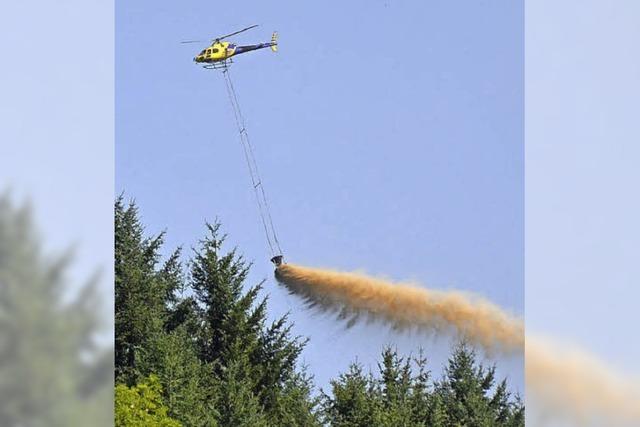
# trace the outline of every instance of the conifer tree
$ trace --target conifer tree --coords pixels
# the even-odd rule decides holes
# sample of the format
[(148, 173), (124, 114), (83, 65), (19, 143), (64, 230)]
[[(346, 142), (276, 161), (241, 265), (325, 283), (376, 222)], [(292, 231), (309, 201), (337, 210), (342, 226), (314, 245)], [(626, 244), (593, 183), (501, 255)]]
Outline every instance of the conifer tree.
[(392, 425), (409, 425), (413, 418), (411, 402), (412, 387), (411, 368), (409, 360), (404, 361), (393, 348), (387, 347), (382, 351), (382, 362), (378, 366), (381, 376), (380, 383), (383, 407), (386, 421), (385, 424)]
[(524, 425), (524, 420), (519, 418), (517, 414), (523, 410), (518, 399), (514, 402), (510, 402), (510, 394), (507, 390), (506, 380), (499, 383), (492, 395), (491, 392), (495, 385), (495, 366), (487, 367), (477, 363), (475, 351), (466, 342), (461, 342), (456, 346), (445, 370), (443, 379), (436, 386), (436, 392), (443, 402), (446, 409), (447, 425), (499, 426)]
[[(229, 415), (222, 415), (221, 425), (232, 419), (237, 423), (239, 414), (252, 414), (249, 418), (256, 423), (260, 414), (275, 423), (281, 423), (280, 418), (287, 417), (294, 420), (303, 417), (308, 423), (310, 413), (302, 414), (293, 412), (284, 408), (284, 402), (288, 402), (290, 409), (297, 406), (291, 406), (293, 397), (300, 398), (297, 408), (306, 407), (311, 410), (314, 405), (310, 403), (311, 380), (300, 373), (297, 363), (305, 342), (291, 335), (291, 327), (285, 316), (266, 326), (267, 298), (259, 298), (262, 282), (245, 290), (244, 286), (250, 266), (234, 249), (224, 253), (222, 248), (226, 236), (219, 234), (220, 223), (206, 225), (207, 235), (195, 250), (190, 271), (190, 285), (194, 292), (201, 318), (202, 327), (199, 337), (200, 357), (222, 381), (221, 388), (231, 387), (229, 392), (243, 394), (250, 393), (252, 397), (237, 414), (227, 401), (220, 409)], [(260, 411), (252, 411), (254, 399)]]
[(116, 381), (133, 387), (138, 385), (152, 374), (158, 380), (164, 405), (167, 409), (168, 415), (187, 426), (215, 426), (216, 411), (210, 402), (212, 378), (203, 378), (205, 368), (198, 357), (197, 346), (192, 334), (199, 326), (192, 299), (179, 297), (185, 290), (185, 281), (180, 249), (173, 251), (164, 263), (160, 263), (160, 252), (164, 234), (146, 238), (136, 205), (132, 203), (125, 206), (121, 195), (115, 202), (115, 224), (116, 360)]
[(415, 358), (399, 356), (395, 349), (383, 349), (377, 375), (365, 374), (357, 362), (331, 382), (331, 393), (314, 396), (312, 379), (298, 363), (306, 341), (294, 335), (287, 314), (267, 324), (267, 298), (261, 296), (263, 282), (250, 286), (246, 284), (250, 266), (235, 249), (224, 250), (225, 236), (220, 234), (221, 224), (206, 224), (206, 234), (199, 242), (187, 264), (183, 264), (180, 249), (174, 250), (162, 263), (160, 254), (164, 234), (146, 237), (135, 204), (124, 205), (120, 196), (115, 205), (116, 248), (116, 378), (119, 382), (116, 407), (124, 408), (118, 399), (142, 399), (140, 392), (154, 390), (153, 407), (161, 407), (160, 419), (168, 423), (177, 422), (185, 426), (278, 426), (287, 427), (328, 425), (341, 427), (450, 426), (491, 426), (520, 427), (524, 425), (524, 407), (518, 396), (512, 399), (506, 380), (496, 383), (494, 367), (487, 368), (477, 362), (474, 350), (463, 342), (455, 348), (440, 381), (433, 381), (423, 351)]
[(165, 321), (166, 308), (165, 301), (169, 292), (161, 274), (157, 269), (160, 255), (159, 250), (163, 242), (163, 234), (149, 238), (144, 236), (144, 228), (140, 222), (136, 205), (132, 203), (125, 207), (122, 195), (115, 202), (115, 353), (115, 371), (116, 381), (123, 381), (132, 385), (140, 375), (136, 366), (136, 352), (145, 345), (147, 339), (161, 332)]
[(164, 401), (170, 416), (181, 421), (185, 426), (214, 425), (217, 415), (215, 407), (209, 399), (212, 395), (207, 392), (207, 388), (212, 388), (211, 379), (206, 379), (207, 371), (198, 358), (196, 350), (183, 326), (170, 332), (162, 332), (150, 338), (145, 346), (138, 353), (139, 371), (144, 374), (155, 375), (161, 384)]
[(378, 409), (381, 403), (379, 394), (372, 378), (365, 375), (361, 365), (354, 363), (349, 366), (348, 372), (340, 375), (336, 380), (331, 381), (332, 393), (324, 396), (324, 408), (325, 422), (329, 425), (339, 427), (362, 427), (376, 425), (376, 420)]
[(436, 421), (430, 418), (435, 409), (434, 407), (436, 404), (431, 393), (430, 376), (430, 372), (427, 368), (427, 360), (424, 354), (424, 350), (421, 348), (417, 357), (413, 359), (417, 371), (412, 379), (412, 391), (410, 401), (411, 410), (413, 419), (418, 420), (423, 420), (422, 424), (431, 426), (438, 425)]
[(454, 349), (441, 381), (431, 383), (430, 374), (426, 367), (426, 359), (422, 352), (410, 362), (398, 356), (397, 352), (389, 347), (383, 350), (378, 368), (379, 376), (364, 375), (360, 365), (352, 364), (348, 372), (332, 382), (332, 394), (323, 396), (323, 411), (325, 424), (333, 426), (380, 426), (384, 427), (401, 426), (427, 426), (431, 427), (466, 426), (472, 427), (493, 426), (524, 427), (524, 408), (518, 397), (512, 399), (505, 380), (495, 386), (495, 367), (487, 368), (477, 363), (475, 351), (462, 342)]

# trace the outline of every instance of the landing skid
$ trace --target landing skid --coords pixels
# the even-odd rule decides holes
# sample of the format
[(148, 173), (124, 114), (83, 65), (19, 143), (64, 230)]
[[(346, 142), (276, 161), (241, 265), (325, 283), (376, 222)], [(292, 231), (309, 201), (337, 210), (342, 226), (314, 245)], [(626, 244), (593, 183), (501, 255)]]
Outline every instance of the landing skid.
[(225, 70), (233, 63), (232, 59), (227, 59), (227, 60), (215, 62), (203, 65), (203, 68), (208, 69)]

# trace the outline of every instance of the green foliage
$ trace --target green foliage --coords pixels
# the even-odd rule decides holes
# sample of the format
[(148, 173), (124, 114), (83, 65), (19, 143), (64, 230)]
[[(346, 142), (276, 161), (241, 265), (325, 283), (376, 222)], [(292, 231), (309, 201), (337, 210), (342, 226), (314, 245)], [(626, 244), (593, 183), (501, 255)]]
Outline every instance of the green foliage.
[(375, 426), (500, 426), (510, 427), (524, 426), (524, 408), (518, 397), (512, 400), (505, 381), (495, 385), (495, 367), (487, 368), (477, 363), (474, 351), (462, 342), (454, 351), (441, 381), (431, 382), (429, 372), (426, 368), (426, 360), (421, 352), (417, 358), (403, 360), (394, 349), (386, 348), (382, 354), (382, 360), (378, 367), (379, 376), (365, 375), (360, 365), (352, 364), (348, 372), (332, 382), (332, 395), (324, 395), (323, 402), (324, 421), (327, 425), (344, 427)]
[[(195, 251), (190, 270), (191, 284), (200, 312), (202, 327), (199, 336), (200, 357), (212, 370), (221, 381), (221, 398), (218, 408), (222, 425), (240, 425), (245, 422), (249, 425), (283, 425), (285, 417), (293, 425), (302, 420), (313, 426), (315, 417), (309, 415), (315, 404), (310, 401), (311, 385), (310, 379), (300, 374), (297, 368), (297, 361), (304, 344), (298, 337), (291, 337), (291, 327), (285, 316), (266, 326), (267, 300), (258, 298), (262, 283), (244, 290), (244, 283), (250, 267), (234, 250), (225, 253), (221, 251), (225, 237), (219, 235), (219, 224), (207, 224), (208, 234)], [(302, 415), (299, 408), (307, 408), (308, 412)], [(246, 396), (241, 400), (229, 396)], [(294, 397), (300, 401), (294, 402)]]
[(495, 366), (488, 368), (476, 362), (476, 353), (465, 343), (460, 343), (455, 349), (445, 370), (444, 378), (436, 385), (436, 392), (441, 397), (446, 409), (446, 418), (448, 425), (461, 426), (471, 425), (478, 426), (507, 426), (524, 425), (523, 408), (519, 399), (511, 402), (505, 379), (496, 386), (495, 379)]
[(138, 368), (140, 372), (155, 374), (162, 385), (164, 401), (171, 415), (180, 420), (186, 425), (215, 425), (216, 410), (206, 402), (206, 392), (204, 394), (206, 370), (199, 360), (194, 346), (184, 329), (181, 327), (170, 332), (159, 333), (149, 339), (146, 346), (138, 351)]
[(131, 387), (121, 384), (117, 385), (115, 389), (115, 427), (181, 427), (180, 423), (168, 416), (168, 408), (162, 403), (161, 387), (160, 382), (156, 376), (152, 375), (138, 385)]
[(518, 397), (512, 400), (505, 381), (495, 384), (495, 369), (478, 365), (474, 351), (463, 344), (455, 349), (440, 381), (433, 381), (422, 352), (415, 358), (402, 358), (391, 348), (383, 350), (377, 376), (365, 373), (357, 363), (331, 383), (331, 395), (314, 396), (312, 380), (298, 362), (307, 340), (292, 335), (292, 326), (286, 315), (267, 323), (267, 299), (261, 296), (262, 283), (246, 286), (250, 265), (234, 250), (224, 250), (225, 236), (220, 234), (220, 224), (206, 224), (206, 234), (194, 249), (190, 259), (183, 264), (180, 250), (174, 251), (161, 263), (163, 236), (145, 237), (135, 204), (125, 205), (120, 197), (115, 203), (116, 239), (116, 362), (118, 425), (176, 425), (148, 423), (180, 423), (186, 426), (279, 426), (286, 427), (330, 425), (343, 427), (450, 426), (501, 426), (518, 427), (524, 425), (524, 408)]
[(346, 374), (341, 374), (338, 379), (331, 382), (333, 396), (324, 395), (324, 401), (325, 423), (333, 426), (346, 427), (360, 427), (376, 425), (381, 416), (381, 396), (376, 382), (370, 377), (365, 376), (360, 365), (352, 364)]
[(312, 391), (313, 387), (312, 380), (303, 369), (303, 371), (290, 375), (284, 383), (283, 387), (277, 397), (276, 402), (268, 415), (269, 425), (278, 425), (284, 427), (309, 426), (316, 426), (320, 425), (319, 415), (315, 412), (320, 400), (316, 397), (312, 397)]
[(221, 425), (226, 426), (251, 427), (260, 427), (268, 425), (263, 410), (257, 397), (252, 388), (252, 381), (250, 377), (251, 366), (245, 356), (233, 361), (226, 366), (225, 365), (220, 376), (220, 387), (216, 406), (220, 414), (219, 420)]
[(244, 289), (250, 266), (234, 250), (223, 252), (224, 236), (219, 235), (220, 224), (206, 224), (207, 234), (195, 249), (186, 274), (179, 250), (172, 253), (164, 263), (160, 263), (163, 234), (152, 238), (145, 237), (135, 204), (125, 206), (121, 196), (115, 204), (116, 260), (116, 378), (118, 382), (132, 386), (151, 374), (156, 375), (162, 387), (162, 400), (170, 416), (189, 426), (272, 426), (318, 426), (316, 411), (317, 401), (311, 397), (312, 387), (311, 379), (298, 367), (298, 359), (306, 341), (291, 335), (291, 326), (285, 316), (270, 324), (266, 323), (267, 299), (259, 297), (262, 284)]
[(159, 250), (163, 242), (163, 234), (150, 238), (144, 237), (144, 230), (139, 220), (137, 207), (132, 204), (125, 208), (121, 196), (115, 203), (115, 357), (115, 371), (116, 381), (134, 384), (139, 378), (140, 374), (136, 369), (136, 349), (142, 348), (149, 338), (161, 332), (164, 324), (168, 286), (163, 279), (167, 276), (156, 269), (159, 259)]

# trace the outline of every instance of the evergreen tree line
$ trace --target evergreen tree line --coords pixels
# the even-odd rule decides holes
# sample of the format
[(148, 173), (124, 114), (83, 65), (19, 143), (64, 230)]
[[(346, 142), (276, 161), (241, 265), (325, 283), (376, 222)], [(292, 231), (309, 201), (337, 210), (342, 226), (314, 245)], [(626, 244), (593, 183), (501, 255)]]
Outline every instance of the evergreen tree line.
[(115, 414), (117, 426), (339, 426), (524, 426), (524, 406), (518, 397), (510, 394), (506, 380), (496, 381), (494, 367), (486, 367), (479, 363), (472, 348), (462, 342), (455, 348), (440, 380), (432, 378), (425, 356), (404, 358), (391, 348), (384, 349), (376, 374), (366, 372), (358, 363), (332, 381), (329, 392), (316, 392), (312, 379), (301, 365), (300, 356), (307, 340), (292, 334), (292, 325), (286, 315), (272, 322), (267, 322), (267, 299), (260, 296), (263, 283), (246, 285), (250, 265), (235, 249), (225, 250), (219, 223), (206, 224), (206, 232), (185, 264), (180, 247), (164, 260), (160, 255), (165, 233), (147, 237), (135, 203), (125, 203), (122, 196), (115, 201)]

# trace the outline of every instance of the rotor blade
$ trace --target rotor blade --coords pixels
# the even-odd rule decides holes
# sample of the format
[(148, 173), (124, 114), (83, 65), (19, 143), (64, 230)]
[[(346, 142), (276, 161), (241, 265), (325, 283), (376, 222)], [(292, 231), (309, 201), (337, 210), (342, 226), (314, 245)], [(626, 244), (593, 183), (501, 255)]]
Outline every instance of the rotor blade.
[(193, 43), (206, 43), (205, 41), (199, 40), (190, 40), (186, 41), (181, 41), (180, 43), (184, 44)]
[(243, 29), (226, 35), (216, 38), (216, 40), (221, 40), (226, 38), (240, 33), (254, 28), (259, 26), (257, 25), (253, 25)]

